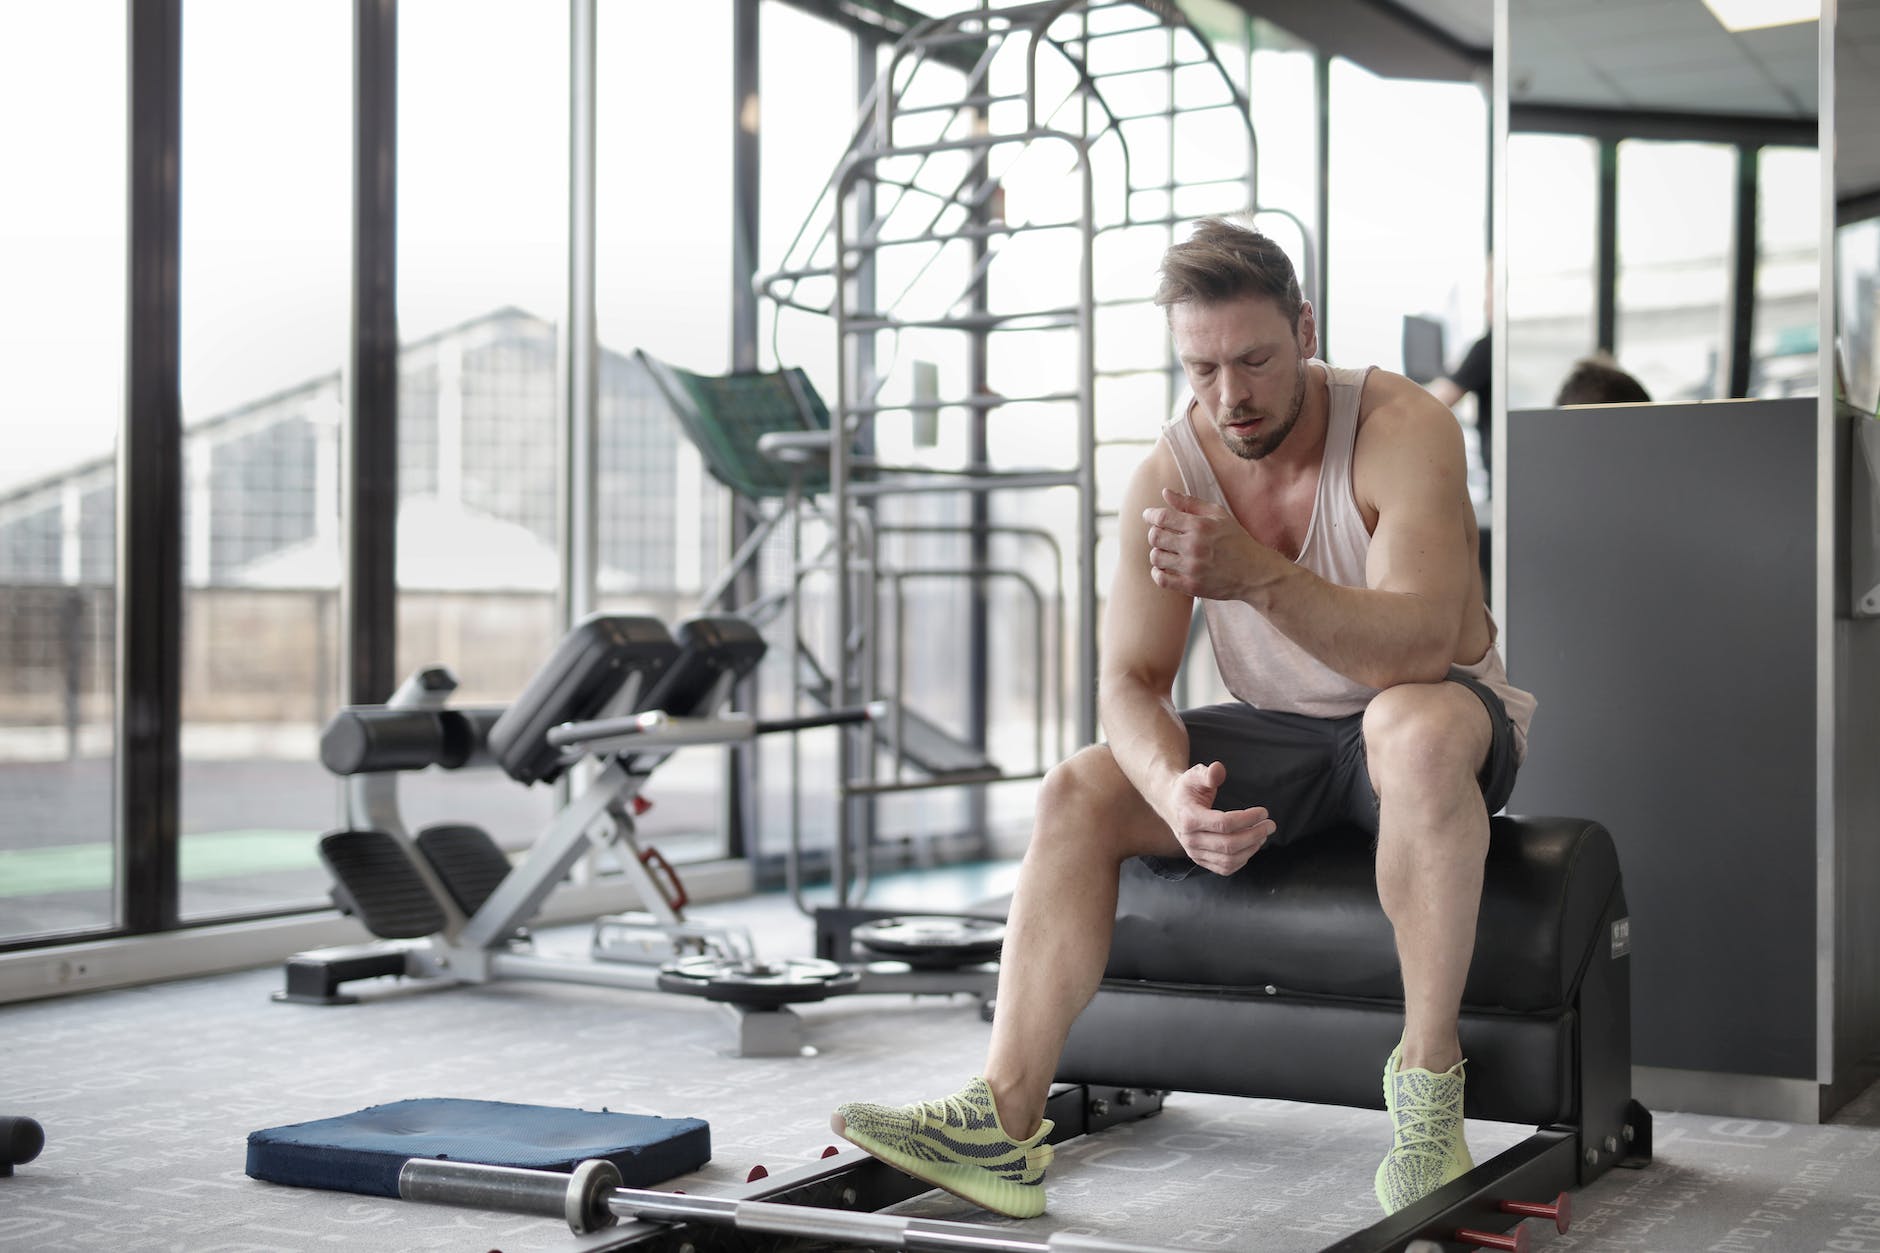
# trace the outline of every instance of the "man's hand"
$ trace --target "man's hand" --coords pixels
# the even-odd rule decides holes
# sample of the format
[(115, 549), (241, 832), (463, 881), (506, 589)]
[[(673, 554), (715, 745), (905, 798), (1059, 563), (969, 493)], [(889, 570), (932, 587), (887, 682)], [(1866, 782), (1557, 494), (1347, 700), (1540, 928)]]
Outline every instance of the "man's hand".
[(1258, 851), (1277, 827), (1262, 807), (1222, 812), (1211, 808), (1216, 793), (1226, 778), (1226, 769), (1219, 761), (1205, 765), (1197, 764), (1178, 777), (1172, 786), (1163, 816), (1188, 856), (1199, 866), (1224, 876), (1235, 873)]
[(1252, 538), (1227, 508), (1165, 488), (1161, 493), (1168, 507), (1143, 509), (1142, 518), (1147, 527), (1151, 577), (1157, 585), (1201, 600), (1241, 600), (1260, 579), (1263, 556), (1272, 552)]

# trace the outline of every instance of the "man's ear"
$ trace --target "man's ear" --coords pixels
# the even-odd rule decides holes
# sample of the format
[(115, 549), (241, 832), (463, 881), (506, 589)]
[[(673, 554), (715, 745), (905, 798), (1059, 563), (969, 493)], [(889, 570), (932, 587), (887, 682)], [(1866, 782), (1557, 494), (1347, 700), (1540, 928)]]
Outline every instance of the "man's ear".
[(1301, 355), (1307, 358), (1317, 357), (1318, 351), (1318, 342), (1315, 311), (1310, 301), (1304, 301), (1301, 307), (1298, 325), (1298, 344)]

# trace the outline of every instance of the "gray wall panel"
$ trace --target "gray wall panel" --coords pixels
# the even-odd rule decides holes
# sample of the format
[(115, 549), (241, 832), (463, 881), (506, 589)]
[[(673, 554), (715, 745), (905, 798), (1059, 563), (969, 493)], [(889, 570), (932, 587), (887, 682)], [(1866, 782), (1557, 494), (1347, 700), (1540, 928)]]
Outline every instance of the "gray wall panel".
[(1508, 810), (1588, 816), (1604, 822), (1619, 843), (1631, 909), (1634, 950), (1634, 1059), (1639, 1065), (1809, 1079), (1816, 1077), (1815, 401), (1785, 400), (1513, 412), (1508, 423), (1508, 634), (1511, 677), (1539, 697), (1528, 759)]
[(1836, 952), (1834, 1072), (1845, 1088), (1859, 1089), (1880, 1074), (1880, 905), (1880, 766), (1880, 619), (1842, 620), (1835, 624), (1837, 666), (1836, 797)]

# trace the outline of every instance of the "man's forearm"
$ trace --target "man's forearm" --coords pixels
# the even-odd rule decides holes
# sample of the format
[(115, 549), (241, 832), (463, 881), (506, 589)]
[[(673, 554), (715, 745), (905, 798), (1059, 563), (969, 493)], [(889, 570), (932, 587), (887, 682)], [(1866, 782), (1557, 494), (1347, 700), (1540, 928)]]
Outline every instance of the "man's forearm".
[(1458, 625), (1448, 607), (1417, 595), (1334, 584), (1299, 566), (1290, 564), (1283, 575), (1250, 591), (1245, 600), (1285, 635), (1332, 669), (1370, 687), (1383, 688), (1401, 683), (1441, 681), (1454, 658)]
[(1189, 765), (1187, 732), (1171, 699), (1136, 679), (1106, 677), (1099, 688), (1099, 715), (1105, 739), (1118, 766), (1141, 795), (1160, 812), (1157, 799)]

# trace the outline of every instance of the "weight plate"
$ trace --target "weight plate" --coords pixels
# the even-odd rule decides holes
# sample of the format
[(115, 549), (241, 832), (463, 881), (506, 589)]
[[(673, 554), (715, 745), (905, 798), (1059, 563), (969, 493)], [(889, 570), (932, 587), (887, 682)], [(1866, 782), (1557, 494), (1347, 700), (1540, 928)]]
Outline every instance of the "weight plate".
[(868, 952), (922, 969), (945, 969), (997, 960), (1005, 934), (1005, 923), (994, 919), (946, 915), (894, 916), (861, 924), (852, 929), (853, 941)]
[(730, 960), (702, 955), (661, 966), (658, 985), (662, 990), (700, 996), (710, 1000), (763, 1008), (815, 1001), (855, 990), (860, 981), (859, 972), (847, 970), (833, 962), (803, 958), (772, 960)]

